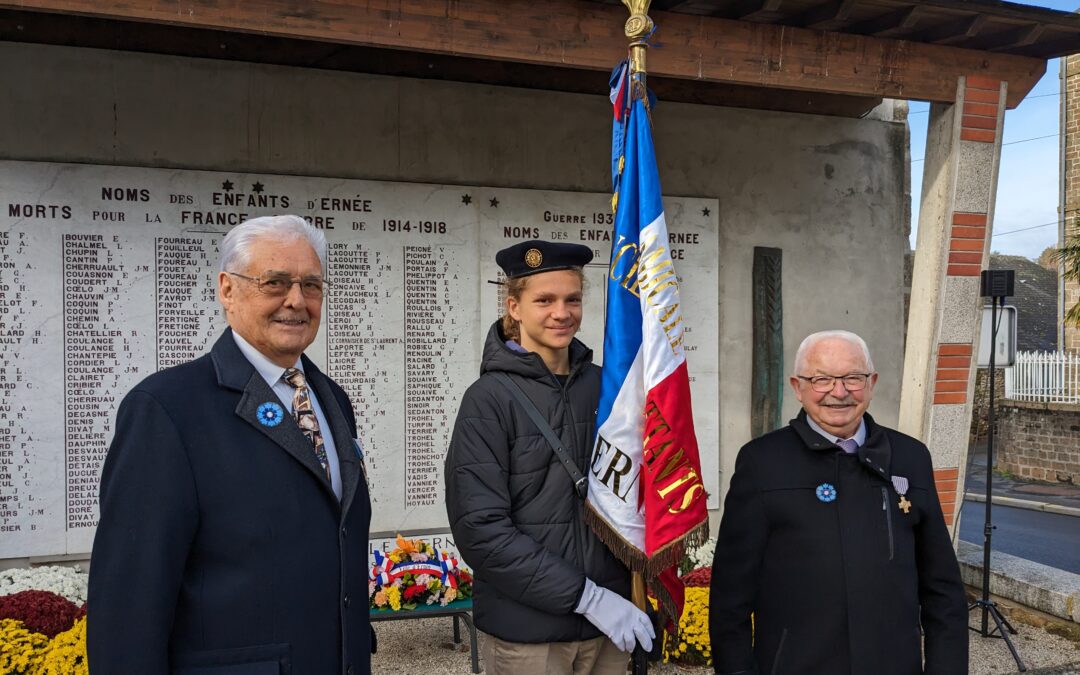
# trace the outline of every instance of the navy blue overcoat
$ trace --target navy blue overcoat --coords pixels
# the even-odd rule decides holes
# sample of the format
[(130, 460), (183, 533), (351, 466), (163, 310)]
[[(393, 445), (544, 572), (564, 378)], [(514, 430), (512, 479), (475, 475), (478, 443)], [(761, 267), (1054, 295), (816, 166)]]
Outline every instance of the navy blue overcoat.
[(370, 672), (371, 642), (367, 595), (368, 530), (371, 513), (368, 491), (354, 443), (356, 429), (353, 409), (344, 391), (303, 356), (304, 370), (329, 422), (340, 460), (343, 497), (339, 503), (305, 436), (286, 409), (276, 425), (259, 422), (259, 406), (281, 402), (241, 352), (227, 329), (207, 356), (147, 377), (124, 398), (118, 413), (116, 433), (103, 468), (100, 517), (91, 562), (88, 604), (88, 658), (92, 675), (365, 675)]

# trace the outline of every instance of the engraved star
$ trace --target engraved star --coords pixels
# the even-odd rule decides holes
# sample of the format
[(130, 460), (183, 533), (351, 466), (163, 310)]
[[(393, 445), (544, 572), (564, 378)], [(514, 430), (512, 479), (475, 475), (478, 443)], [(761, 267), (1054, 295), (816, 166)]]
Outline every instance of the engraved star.
[(472, 199), (470, 194), (464, 194), (461, 198), (461, 202), (466, 205), (472, 204), (471, 203)]
[(707, 217), (708, 216), (709, 216), (711, 212), (709, 208), (707, 207), (706, 207), (702, 209), (702, 215)]
[(227, 192), (233, 190), (233, 184), (231, 181), (227, 180), (222, 183), (222, 190), (226, 191)]
[(252, 187), (252, 191), (255, 193), (262, 193), (264, 189), (264, 185), (260, 182), (255, 182)]
[(491, 207), (493, 207), (497, 208), (499, 204), (499, 201), (494, 197), (489, 200), (489, 202)]

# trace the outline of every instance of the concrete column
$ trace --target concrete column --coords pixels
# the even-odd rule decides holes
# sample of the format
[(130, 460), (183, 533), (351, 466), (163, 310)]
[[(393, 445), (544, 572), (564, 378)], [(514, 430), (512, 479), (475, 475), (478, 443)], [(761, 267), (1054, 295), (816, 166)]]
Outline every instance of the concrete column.
[(1006, 84), (981, 75), (959, 79), (956, 104), (935, 104), (931, 107), (926, 146), (922, 197), (911, 293), (899, 426), (902, 431), (925, 441), (932, 453), (938, 490), (948, 525), (953, 526), (962, 494), (973, 399), (975, 367), (983, 301), (979, 294), (980, 272), (988, 263), (1005, 106)]
[[(1062, 79), (1061, 129), (1063, 134), (1063, 149), (1061, 161), (1062, 185), (1061, 205), (1063, 218), (1058, 245), (1063, 245), (1066, 237), (1080, 236), (1078, 224), (1080, 217), (1080, 55), (1072, 55), (1061, 59)], [(1080, 326), (1063, 324), (1064, 314), (1080, 301), (1080, 283), (1060, 277), (1059, 267), (1060, 297), (1058, 311), (1059, 324), (1061, 328), (1060, 347), (1065, 350), (1080, 351)]]

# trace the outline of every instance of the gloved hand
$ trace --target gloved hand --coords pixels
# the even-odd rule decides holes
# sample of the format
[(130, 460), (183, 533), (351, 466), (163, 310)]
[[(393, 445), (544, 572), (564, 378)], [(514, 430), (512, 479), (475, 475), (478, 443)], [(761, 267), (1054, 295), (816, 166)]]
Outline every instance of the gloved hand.
[(647, 653), (652, 647), (652, 641), (655, 636), (651, 622), (646, 613), (638, 609), (634, 604), (617, 594), (605, 588), (597, 586), (592, 580), (586, 578), (585, 587), (575, 612), (583, 615), (613, 641), (618, 648), (625, 652), (633, 652), (635, 640), (640, 643)]

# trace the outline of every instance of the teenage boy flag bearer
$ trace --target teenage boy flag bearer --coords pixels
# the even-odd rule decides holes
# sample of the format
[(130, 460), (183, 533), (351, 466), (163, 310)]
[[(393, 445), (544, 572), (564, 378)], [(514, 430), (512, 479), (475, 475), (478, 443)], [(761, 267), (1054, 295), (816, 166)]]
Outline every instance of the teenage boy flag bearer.
[(587, 517), (609, 548), (633, 571), (642, 573), (650, 584), (659, 601), (663, 626), (671, 622), (677, 627), (683, 605), (683, 586), (677, 575), (677, 564), (685, 549), (707, 538), (706, 492), (702, 481), (698, 446), (694, 430), (688, 374), (684, 348), (684, 324), (677, 277), (672, 262), (651, 133), (650, 98), (642, 80), (625, 63), (615, 68), (612, 78), (612, 102), (615, 107), (613, 134), (613, 205), (616, 213), (608, 278), (603, 372), (595, 444), (590, 467)]

